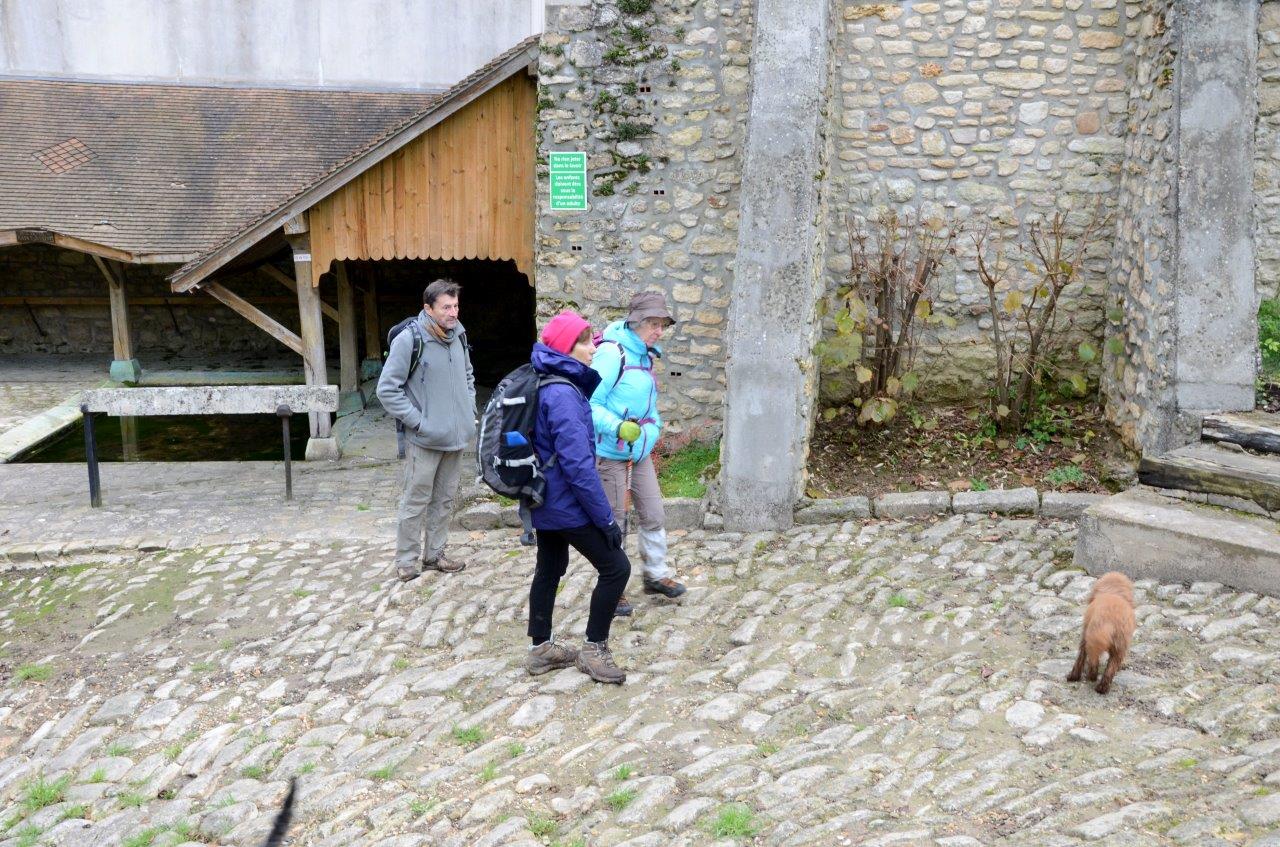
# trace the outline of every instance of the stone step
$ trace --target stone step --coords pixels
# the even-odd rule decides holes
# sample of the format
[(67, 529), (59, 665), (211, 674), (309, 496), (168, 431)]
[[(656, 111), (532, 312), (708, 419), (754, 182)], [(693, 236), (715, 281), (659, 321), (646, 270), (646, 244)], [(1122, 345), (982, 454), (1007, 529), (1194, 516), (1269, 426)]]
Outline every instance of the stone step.
[(1144, 457), (1140, 463), (1138, 473), (1140, 483), (1157, 488), (1177, 489), (1250, 501), (1269, 513), (1280, 510), (1280, 457), (1247, 453), (1240, 448), (1230, 449), (1219, 445), (1201, 443), (1183, 447), (1157, 457)]
[(1240, 590), (1280, 596), (1280, 526), (1270, 520), (1163, 496), (1149, 489), (1132, 489), (1088, 508), (1081, 519), (1074, 562), (1094, 575), (1117, 569), (1135, 579), (1150, 578), (1169, 583), (1218, 582)]
[(1252, 450), (1269, 453), (1280, 454), (1280, 415), (1256, 411), (1244, 413), (1221, 413), (1206, 416), (1202, 423), (1202, 438), (1207, 441), (1233, 443)]

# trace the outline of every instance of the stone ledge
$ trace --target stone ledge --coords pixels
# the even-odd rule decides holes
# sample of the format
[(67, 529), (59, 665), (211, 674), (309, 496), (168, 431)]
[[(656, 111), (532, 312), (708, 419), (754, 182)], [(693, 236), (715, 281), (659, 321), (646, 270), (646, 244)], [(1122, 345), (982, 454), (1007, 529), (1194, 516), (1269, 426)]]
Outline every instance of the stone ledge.
[(827, 499), (804, 499), (796, 510), (794, 520), (797, 525), (809, 525), (841, 522), (852, 519), (865, 519), (871, 517), (871, 507), (870, 498), (863, 496), (852, 496), (843, 498)]
[(874, 515), (879, 518), (898, 518), (923, 517), (948, 513), (951, 507), (951, 495), (944, 491), (916, 491), (912, 492), (894, 493), (882, 495), (874, 500)]
[(952, 498), (952, 510), (957, 514), (984, 513), (1013, 514), (1034, 514), (1038, 512), (1040, 504), (1038, 490), (1028, 487), (1024, 488), (958, 492)]

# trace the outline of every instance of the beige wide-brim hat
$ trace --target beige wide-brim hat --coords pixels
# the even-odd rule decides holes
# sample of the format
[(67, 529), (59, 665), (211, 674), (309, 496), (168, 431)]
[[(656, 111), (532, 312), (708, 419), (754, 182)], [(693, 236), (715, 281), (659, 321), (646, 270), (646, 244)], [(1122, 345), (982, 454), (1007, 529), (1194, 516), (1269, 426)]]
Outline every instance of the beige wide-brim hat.
[(639, 323), (648, 318), (660, 318), (665, 320), (667, 326), (673, 325), (675, 321), (671, 315), (666, 303), (665, 297), (661, 292), (646, 291), (635, 294), (630, 302), (626, 319), (630, 323)]

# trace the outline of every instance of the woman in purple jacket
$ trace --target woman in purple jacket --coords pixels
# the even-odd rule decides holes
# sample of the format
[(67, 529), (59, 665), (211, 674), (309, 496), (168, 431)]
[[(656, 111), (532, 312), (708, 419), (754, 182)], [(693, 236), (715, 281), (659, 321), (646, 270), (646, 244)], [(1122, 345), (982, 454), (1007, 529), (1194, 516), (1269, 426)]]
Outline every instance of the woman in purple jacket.
[[(548, 322), (530, 357), (534, 370), (543, 376), (562, 378), (539, 387), (534, 442), (546, 478), (545, 503), (532, 511), (532, 523), (537, 532), (537, 561), (531, 588), (528, 633), (532, 641), (525, 668), (534, 675), (573, 665), (596, 681), (619, 684), (625, 681), (625, 672), (615, 665), (607, 641), (615, 608), (630, 576), (630, 563), (622, 548), (622, 535), (596, 470), (592, 416), (588, 400), (601, 378), (590, 366), (595, 351), (590, 324), (578, 314), (567, 310)], [(584, 645), (580, 651), (553, 641), (552, 620), (558, 585), (567, 568), (571, 545), (599, 571), (592, 595)]]

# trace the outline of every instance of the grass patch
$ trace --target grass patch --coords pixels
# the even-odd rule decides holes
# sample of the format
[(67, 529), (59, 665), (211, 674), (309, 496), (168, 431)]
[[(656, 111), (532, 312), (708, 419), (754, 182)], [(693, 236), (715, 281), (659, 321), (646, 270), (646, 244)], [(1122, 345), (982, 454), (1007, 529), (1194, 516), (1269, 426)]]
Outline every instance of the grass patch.
[(406, 657), (396, 657), (393, 661), (391, 666), (393, 670), (399, 672), (407, 669), (410, 667), (411, 663)]
[(315, 762), (307, 762), (299, 767), (296, 772), (297, 775), (304, 775), (312, 773), (315, 770), (316, 766)]
[(127, 792), (119, 796), (118, 800), (121, 806), (128, 808), (137, 808), (147, 803), (149, 798), (143, 794), (135, 792)]
[(527, 818), (527, 825), (529, 830), (535, 837), (540, 839), (548, 837), (554, 833), (556, 829), (556, 824), (553, 818), (534, 813)]
[(1264, 300), (1259, 304), (1258, 319), (1259, 344), (1262, 360), (1262, 373), (1265, 378), (1274, 378), (1280, 375), (1280, 300)]
[(214, 671), (217, 669), (217, 665), (210, 661), (199, 661), (191, 665), (191, 671), (194, 673), (209, 673)]
[(110, 757), (122, 757), (132, 752), (133, 748), (130, 746), (120, 742), (113, 742), (105, 748), (106, 755)]
[(621, 782), (630, 778), (635, 772), (635, 768), (629, 764), (622, 764), (617, 767), (613, 774), (613, 778), (617, 781)]
[(478, 773), (478, 778), (481, 783), (486, 783), (491, 781), (498, 776), (498, 769), (496, 763), (490, 762)]
[(67, 789), (72, 779), (68, 776), (51, 782), (46, 780), (42, 777), (27, 783), (24, 788), (21, 802), (22, 806), (31, 813), (63, 801)]
[(398, 763), (392, 763), (370, 772), (370, 777), (378, 781), (386, 781), (392, 779), (398, 767)]
[(148, 828), (138, 832), (121, 842), (121, 847), (150, 847), (159, 836), (165, 832), (167, 828), (158, 826)]
[(470, 727), (464, 728), (455, 725), (452, 730), (452, 736), (455, 742), (463, 746), (476, 746), (484, 740), (484, 731), (479, 727)]
[(99, 784), (106, 781), (106, 772), (104, 768), (99, 768), (94, 770), (87, 781), (91, 784)]
[(409, 804), (409, 808), (412, 814), (416, 816), (421, 816), (427, 814), (437, 805), (437, 801), (433, 800), (414, 799)]
[(760, 824), (756, 821), (753, 813), (748, 807), (738, 804), (731, 804), (720, 809), (716, 816), (708, 821), (706, 827), (708, 832), (718, 838), (747, 838), (752, 837), (760, 830)]
[(163, 750), (163, 754), (166, 759), (171, 762), (175, 760), (181, 753), (184, 748), (183, 744), (179, 742), (168, 745)]
[(15, 843), (16, 847), (33, 847), (41, 836), (43, 831), (37, 827), (28, 824), (20, 829), (15, 834), (16, 838)]
[(31, 664), (20, 666), (14, 671), (14, 679), (20, 682), (26, 681), (41, 682), (48, 680), (54, 674), (54, 669), (51, 665)]
[(300, 589), (295, 589), (292, 593), (293, 596), (299, 598), (305, 598), (314, 594), (314, 592), (306, 589), (298, 588)]
[(662, 495), (666, 497), (681, 497), (700, 498), (707, 492), (704, 477), (709, 469), (719, 461), (719, 442), (710, 443), (692, 443), (671, 454), (658, 457), (658, 477)]
[(520, 742), (510, 742), (507, 746), (506, 750), (509, 758), (515, 759), (524, 753), (526, 748), (524, 744)]
[(1185, 758), (1178, 760), (1177, 765), (1180, 769), (1190, 769), (1195, 767), (1198, 763), (1195, 758)]
[(88, 810), (86, 806), (82, 804), (76, 804), (69, 807), (61, 812), (59, 820), (78, 819), (86, 819), (88, 816)]
[(250, 779), (261, 779), (265, 774), (265, 768), (260, 765), (251, 765), (241, 769), (240, 774), (242, 777)]
[(768, 757), (777, 753), (780, 748), (778, 744), (771, 742), (762, 742), (757, 745), (757, 752), (763, 757)]
[(1056, 466), (1048, 472), (1044, 478), (1047, 483), (1055, 487), (1061, 487), (1069, 485), (1081, 485), (1088, 481), (1087, 474), (1078, 466), (1073, 464)]
[(907, 608), (911, 606), (910, 600), (907, 597), (900, 593), (896, 593), (887, 600), (889, 606), (895, 608)]
[(626, 788), (616, 790), (605, 798), (606, 803), (615, 811), (620, 811), (628, 806), (637, 797), (637, 791), (634, 789)]

